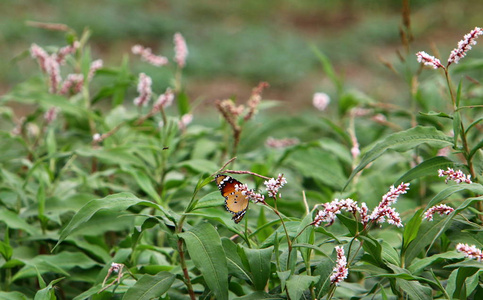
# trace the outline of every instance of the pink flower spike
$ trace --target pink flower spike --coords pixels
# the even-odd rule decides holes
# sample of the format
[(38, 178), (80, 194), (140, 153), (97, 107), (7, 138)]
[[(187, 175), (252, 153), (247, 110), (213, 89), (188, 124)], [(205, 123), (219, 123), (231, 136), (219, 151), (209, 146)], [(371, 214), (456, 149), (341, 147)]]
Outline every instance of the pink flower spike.
[(152, 79), (144, 73), (140, 73), (139, 76), (139, 81), (137, 89), (139, 94), (139, 96), (138, 97), (134, 99), (134, 104), (139, 107), (142, 106), (147, 106), (147, 105), (150, 100), (152, 92), (151, 87), (152, 83)]
[(459, 243), (458, 245), (457, 243), (456, 249), (458, 252), (462, 252), (465, 256), (471, 259), (477, 259), (477, 261), (481, 261), (483, 258), (483, 254), (481, 250), (475, 247), (477, 246), (474, 245), (470, 246), (467, 244)]
[(333, 270), (333, 273), (330, 278), (332, 284), (339, 285), (340, 282), (347, 278), (348, 274), (347, 262), (347, 258), (345, 257), (344, 248), (340, 246), (336, 246), (335, 249), (337, 254), (336, 265)]
[(58, 114), (59, 108), (55, 107), (51, 107), (46, 113), (45, 111), (44, 118), (47, 124), (49, 124), (56, 120)]
[(435, 57), (430, 55), (423, 51), (419, 51), (421, 52), (416, 53), (417, 59), (419, 63), (423, 63), (425, 65), (431, 66), (433, 69), (444, 68), (439, 59), (435, 58)]
[(188, 54), (188, 50), (184, 37), (179, 33), (175, 33), (174, 38), (175, 60), (179, 67), (182, 68), (185, 66), (186, 60)]
[(377, 223), (381, 223), (385, 222), (385, 217), (389, 218), (388, 219), (388, 223), (401, 227), (403, 226), (401, 219), (395, 209), (390, 206), (397, 201), (399, 195), (407, 193), (407, 190), (409, 186), (409, 183), (402, 183), (396, 188), (393, 187), (395, 186), (391, 186), (390, 191), (383, 196), (382, 200), (379, 204), (373, 211), (369, 217), (369, 219), (374, 221)]
[(326, 222), (328, 226), (332, 225), (335, 220), (337, 214), (338, 214), (343, 210), (347, 211), (355, 215), (358, 211), (363, 213), (360, 208), (357, 207), (357, 202), (349, 198), (345, 199), (336, 199), (331, 202), (323, 204), (325, 210), (320, 210), (317, 214), (312, 223), (314, 226), (319, 227), (322, 222)]
[(279, 174), (277, 178), (278, 179), (272, 178), (269, 180), (264, 182), (265, 185), (268, 193), (269, 198), (270, 197), (277, 197), (279, 189), (283, 187), (287, 182), (287, 181), (283, 176), (282, 174)]
[(72, 89), (73, 94), (76, 94), (80, 92), (83, 86), (84, 82), (84, 78), (82, 74), (69, 74), (66, 79), (63, 83), (61, 88), (59, 94), (63, 95), (67, 95)]
[(438, 213), (441, 215), (445, 215), (443, 214), (449, 215), (452, 211), (453, 213), (454, 209), (444, 204), (440, 204), (432, 207), (427, 210), (424, 215), (423, 220), (426, 219), (429, 221), (432, 221), (433, 219), (433, 215), (434, 213)]
[(255, 193), (253, 190), (249, 189), (247, 185), (245, 184), (240, 184), (235, 185), (235, 191), (241, 191), (243, 195), (247, 196), (249, 200), (253, 201), (255, 203), (265, 203), (264, 198), (264, 196), (258, 193)]
[(155, 55), (152, 53), (150, 48), (147, 48), (140, 45), (136, 45), (132, 47), (132, 50), (133, 54), (140, 55), (142, 59), (143, 60), (155, 66), (159, 67), (168, 64), (168, 60), (167, 58), (163, 56), (159, 56)]
[(100, 59), (93, 61), (90, 66), (90, 68), (88, 74), (88, 81), (92, 81), (91, 80), (96, 72), (101, 68), (103, 67), (103, 61)]
[(60, 48), (55, 56), (57, 61), (60, 65), (64, 65), (65, 63), (65, 57), (70, 54), (75, 53), (76, 51), (80, 46), (80, 42), (76, 41), (71, 45)]
[(49, 56), (45, 50), (41, 47), (36, 44), (32, 44), (30, 48), (30, 51), (32, 58), (38, 59), (37, 60), (41, 69), (44, 73), (47, 73), (47, 69), (46, 62), (49, 57)]
[(448, 59), (448, 66), (452, 63), (453, 63), (457, 64), (461, 58), (465, 57), (467, 52), (471, 49), (472, 49), (472, 45), (476, 45), (476, 38), (481, 35), (483, 35), (483, 31), (480, 27), (475, 27), (471, 32), (465, 35), (463, 40), (459, 41), (458, 46), (457, 48), (453, 49)]
[(49, 91), (53, 94), (57, 93), (58, 87), (62, 79), (60, 75), (60, 66), (59, 64), (53, 56), (48, 56), (45, 62), (46, 70), (46, 72), (49, 76), (50, 87)]
[(459, 184), (460, 183), (464, 182), (468, 184), (472, 183), (471, 179), (471, 175), (465, 175), (461, 170), (455, 171), (451, 168), (448, 167), (447, 171), (445, 171), (441, 169), (438, 170), (438, 176), (440, 177), (447, 176), (445, 180), (445, 184), (446, 183), (450, 180), (454, 181)]
[(191, 123), (193, 119), (193, 115), (191, 114), (186, 114), (181, 117), (182, 118), (178, 121), (178, 125), (181, 130), (186, 130), (187, 125)]
[(165, 93), (160, 95), (155, 103), (153, 108), (157, 111), (160, 111), (161, 109), (162, 108), (169, 107), (172, 103), (174, 99), (174, 94), (170, 88), (167, 88), (165, 92)]
[(327, 107), (330, 102), (330, 97), (325, 93), (315, 93), (313, 96), (313, 106), (320, 111), (324, 111)]

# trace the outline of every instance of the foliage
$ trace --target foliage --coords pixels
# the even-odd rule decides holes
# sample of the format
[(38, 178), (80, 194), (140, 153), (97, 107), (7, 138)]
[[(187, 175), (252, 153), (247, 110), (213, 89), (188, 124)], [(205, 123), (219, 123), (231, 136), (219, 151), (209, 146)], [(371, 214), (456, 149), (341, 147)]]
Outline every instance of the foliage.
[[(51, 49), (45, 58), (59, 61), (44, 65), (43, 74), (34, 76), (14, 88), (2, 98), (1, 168), (0, 251), (2, 299), (96, 299), (113, 298), (134, 299), (244, 299), (399, 298), (422, 299), (479, 298), (483, 292), (480, 277), (482, 266), (480, 260), (469, 260), (455, 250), (458, 243), (483, 247), (481, 210), (483, 189), (480, 183), (483, 169), (481, 131), (479, 78), (465, 80), (466, 71), (476, 73), (482, 65), (471, 61), (443, 69), (449, 95), (440, 100), (441, 79), (436, 76), (420, 81), (420, 74), (427, 73), (408, 50), (402, 64), (392, 68), (411, 84), (411, 101), (408, 107), (379, 102), (346, 87), (344, 81), (322, 52), (315, 53), (337, 92), (327, 111), (292, 117), (269, 117), (264, 111), (275, 103), (260, 100), (265, 83), (255, 88), (244, 107), (231, 98), (217, 103), (221, 118), (204, 125), (189, 122), (194, 110), (183, 88), (182, 65), (172, 63), (165, 67), (172, 79), (169, 86), (146, 88), (145, 76), (139, 76), (138, 91), (141, 98), (152, 93), (160, 98), (154, 104), (134, 106), (128, 103), (138, 78), (129, 68), (127, 54), (121, 66), (96, 68), (87, 44), (90, 33), (67, 30), (68, 48)], [(270, 193), (250, 206), (241, 224), (233, 223), (230, 213), (223, 210), (223, 198), (212, 181), (217, 173), (235, 174), (259, 192), (264, 183)], [(444, 183), (437, 170), (461, 169), (473, 182)], [(59, 67), (67, 83), (68, 73), (82, 75), (83, 86), (60, 89), (54, 66)], [(5, 104), (10, 101), (30, 105), (32, 112), (18, 120)], [(431, 220), (423, 219), (429, 209), (441, 203), (451, 205), (453, 210)], [(65, 64), (58, 58), (68, 49)], [(288, 181), (282, 192), (277, 191), (283, 184), (283, 177)], [(177, 105), (168, 106), (171, 95)], [(460, 83), (456, 89), (450, 75)]]

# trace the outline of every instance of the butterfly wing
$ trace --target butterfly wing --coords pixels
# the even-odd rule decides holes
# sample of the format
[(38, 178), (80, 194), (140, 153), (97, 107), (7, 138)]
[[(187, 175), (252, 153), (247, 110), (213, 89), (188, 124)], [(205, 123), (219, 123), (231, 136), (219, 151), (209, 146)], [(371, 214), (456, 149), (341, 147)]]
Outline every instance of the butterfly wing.
[(230, 213), (234, 214), (232, 218), (235, 223), (239, 223), (244, 216), (248, 208), (249, 200), (247, 196), (243, 195), (241, 191), (236, 191), (235, 185), (241, 185), (242, 183), (235, 179), (229, 176), (220, 174), (216, 176), (216, 182), (220, 191), (222, 195), (225, 199), (225, 207)]

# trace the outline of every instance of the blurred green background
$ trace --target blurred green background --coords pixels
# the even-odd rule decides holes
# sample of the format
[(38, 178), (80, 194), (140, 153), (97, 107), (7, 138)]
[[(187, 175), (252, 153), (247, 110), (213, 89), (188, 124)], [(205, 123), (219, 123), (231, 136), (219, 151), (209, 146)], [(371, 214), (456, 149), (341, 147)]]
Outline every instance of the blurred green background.
[[(65, 34), (28, 26), (25, 21), (63, 23), (81, 33), (84, 28), (92, 30), (91, 45), (93, 59), (102, 58), (107, 67), (119, 66), (124, 55), (130, 55), (130, 63), (134, 72), (160, 73), (153, 76), (155, 84), (166, 85), (171, 75), (154, 69), (130, 53), (131, 46), (138, 43), (151, 47), (154, 53), (173, 57), (173, 33), (183, 33), (189, 48), (189, 55), (184, 75), (186, 89), (190, 98), (211, 101), (236, 95), (243, 101), (259, 81), (268, 81), (272, 86), (264, 94), (265, 98), (282, 100), (287, 111), (310, 106), (313, 93), (323, 91), (333, 96), (335, 89), (323, 73), (319, 62), (311, 47), (315, 46), (328, 56), (339, 73), (344, 75), (348, 86), (359, 90), (380, 101), (399, 101), (407, 98), (409, 93), (403, 76), (399, 76), (384, 66), (380, 59), (401, 66), (397, 51), (404, 52), (399, 36), (402, 19), (401, 15), (402, 1), (350, 0), (325, 1), (317, 0), (256, 0), (234, 1), (212, 0), (191, 1), (187, 0), (154, 1), (136, 0), (110, 0), (104, 1), (82, 0), (49, 0), (45, 1), (1, 0), (0, 5), (0, 94), (5, 93), (14, 85), (39, 72), (37, 64), (28, 57), (27, 49), (33, 42), (43, 46), (64, 46)], [(482, 26), (483, 1), (454, 1), (418, 0), (411, 2), (411, 27), (415, 38), (408, 55), (416, 68), (415, 53), (420, 50), (429, 52), (440, 51), (443, 61), (464, 35), (476, 26)], [(481, 57), (483, 47), (476, 47), (468, 56)]]

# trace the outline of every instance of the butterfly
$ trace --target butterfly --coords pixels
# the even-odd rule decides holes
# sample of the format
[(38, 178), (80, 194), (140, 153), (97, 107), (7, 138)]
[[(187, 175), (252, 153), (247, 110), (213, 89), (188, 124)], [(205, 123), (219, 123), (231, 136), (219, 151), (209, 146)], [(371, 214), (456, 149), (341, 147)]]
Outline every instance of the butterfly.
[(218, 174), (215, 179), (219, 189), (222, 195), (225, 199), (225, 208), (234, 215), (232, 218), (235, 223), (239, 223), (244, 216), (248, 208), (249, 202), (249, 198), (240, 191), (235, 191), (235, 185), (242, 185), (242, 183), (235, 179), (231, 177), (226, 175)]

